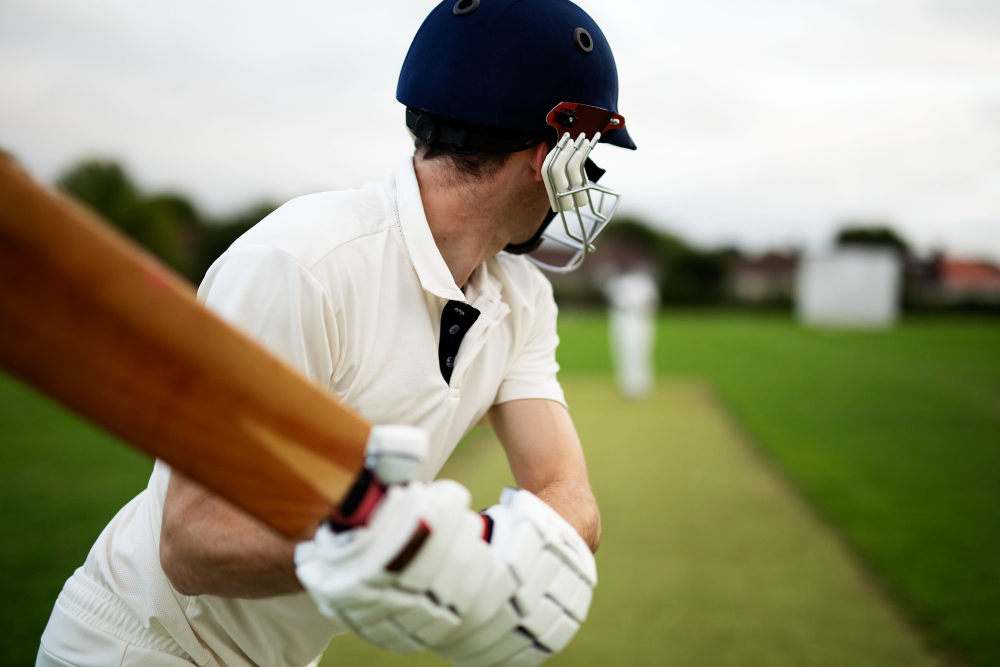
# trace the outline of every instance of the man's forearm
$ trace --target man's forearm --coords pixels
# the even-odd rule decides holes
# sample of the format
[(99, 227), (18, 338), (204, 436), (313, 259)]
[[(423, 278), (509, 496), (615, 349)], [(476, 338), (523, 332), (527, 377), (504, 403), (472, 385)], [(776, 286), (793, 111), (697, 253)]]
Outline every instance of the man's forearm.
[(160, 561), (164, 571), (173, 586), (183, 595), (212, 595), (241, 598), (262, 598), (293, 593), (303, 590), (296, 576), (293, 557), (295, 544), (267, 528), (258, 521), (174, 471), (171, 475), (164, 512), (160, 544)]
[(490, 419), (498, 436), (506, 451), (513, 475), (518, 485), (540, 497), (574, 527), (593, 552), (597, 550), (601, 536), (601, 525), (598, 507), (591, 489), (581, 445), (568, 411), (560, 402), (542, 399), (523, 399), (494, 405), (490, 411)]
[(561, 480), (548, 484), (535, 494), (558, 512), (569, 523), (573, 526), (589, 546), (592, 552), (596, 552), (601, 538), (601, 522), (600, 515), (596, 501), (589, 487), (578, 482)]

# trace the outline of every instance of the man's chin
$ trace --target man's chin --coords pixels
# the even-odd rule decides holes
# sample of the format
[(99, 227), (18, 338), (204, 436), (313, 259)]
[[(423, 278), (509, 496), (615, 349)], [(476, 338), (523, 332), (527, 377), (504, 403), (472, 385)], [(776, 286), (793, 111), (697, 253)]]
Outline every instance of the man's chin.
[[(522, 245), (529, 242), (534, 236), (534, 231), (530, 234), (524, 235), (524, 236), (512, 239), (509, 241), (509, 245)], [(537, 232), (537, 227), (535, 231)]]
[(540, 228), (544, 224), (546, 216), (543, 216), (538, 219), (530, 229), (525, 230), (515, 238), (512, 238), (509, 242), (510, 245), (522, 245), (534, 239)]

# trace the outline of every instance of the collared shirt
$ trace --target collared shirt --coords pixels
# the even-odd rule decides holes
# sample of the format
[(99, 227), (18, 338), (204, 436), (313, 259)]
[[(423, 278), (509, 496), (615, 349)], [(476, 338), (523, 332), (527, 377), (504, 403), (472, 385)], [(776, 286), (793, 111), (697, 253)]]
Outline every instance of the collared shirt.
[[(425, 216), (411, 157), (406, 159), (381, 183), (368, 184), (358, 190), (315, 194), (290, 201), (237, 240), (210, 268), (199, 290), (199, 300), (302, 371), (309, 379), (342, 398), (371, 422), (418, 425), (430, 432), (431, 452), (418, 477), (432, 480), (459, 441), (496, 403), (537, 397), (565, 403), (556, 375), (556, 308), (548, 280), (526, 259), (501, 253), (478, 266), (460, 289), (437, 248)], [(227, 665), (303, 665), (322, 652), (333, 635), (344, 630), (321, 615), (305, 593), (256, 601), (207, 596), (185, 597), (173, 590), (159, 566), (159, 529), (170, 468), (158, 462), (147, 490), (122, 510), (103, 532), (81, 572), (122, 601), (144, 627), (167, 634), (201, 666), (213, 661)]]

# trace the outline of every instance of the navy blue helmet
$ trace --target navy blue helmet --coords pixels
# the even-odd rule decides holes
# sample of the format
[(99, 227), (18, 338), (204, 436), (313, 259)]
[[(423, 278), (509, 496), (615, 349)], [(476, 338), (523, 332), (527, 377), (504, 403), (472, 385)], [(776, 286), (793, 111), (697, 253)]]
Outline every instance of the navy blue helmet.
[[(430, 13), (416, 34), (402, 67), (395, 97), (407, 107), (407, 124), (425, 143), (448, 143), (455, 152), (475, 152), (482, 148), (507, 152), (521, 150), (557, 136), (545, 118), (561, 102), (582, 104), (617, 112), (618, 78), (613, 54), (604, 34), (589, 15), (569, 0), (445, 0)], [(630, 149), (636, 148), (625, 127), (604, 132), (599, 141)]]

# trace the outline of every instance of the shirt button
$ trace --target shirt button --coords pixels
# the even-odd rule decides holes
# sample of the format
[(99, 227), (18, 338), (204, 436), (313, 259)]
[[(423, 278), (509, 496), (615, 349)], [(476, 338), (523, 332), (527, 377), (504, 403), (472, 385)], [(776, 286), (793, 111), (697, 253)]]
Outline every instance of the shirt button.
[(457, 307), (453, 309), (456, 314), (464, 317), (465, 313), (465, 312)]
[(452, 368), (454, 364), (454, 356), (448, 356), (446, 360), (446, 365), (448, 368)]
[(449, 333), (451, 334), (455, 334), (459, 332), (460, 331), (460, 327), (456, 324), (457, 325), (452, 325), (449, 329)]

